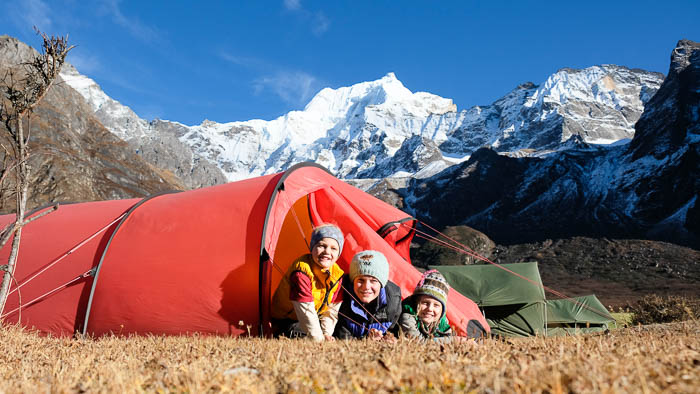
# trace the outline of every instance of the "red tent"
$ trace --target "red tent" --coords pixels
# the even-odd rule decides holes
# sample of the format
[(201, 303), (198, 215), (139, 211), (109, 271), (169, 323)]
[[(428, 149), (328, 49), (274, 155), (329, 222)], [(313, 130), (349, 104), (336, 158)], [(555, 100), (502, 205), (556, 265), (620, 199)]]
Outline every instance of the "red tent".
[[(364, 249), (380, 250), (390, 261), (390, 279), (400, 286), (405, 297), (411, 293), (421, 274), (410, 264), (409, 249), (415, 221), (403, 212), (364, 192), (339, 180), (317, 165), (304, 163), (285, 172), (186, 192), (156, 195), (148, 198), (61, 205), (58, 210), (28, 224), (23, 230), (19, 258), (11, 293), (1, 316), (5, 322), (17, 322), (55, 335), (70, 336), (76, 332), (92, 334), (183, 334), (196, 332), (226, 335), (257, 334), (269, 327), (270, 299), (290, 261), (309, 250), (306, 244), (313, 224), (336, 223), (343, 231), (347, 239), (338, 265), (346, 271), (353, 255)], [(448, 318), (463, 333), (472, 318), (489, 330), (476, 304), (453, 290), (449, 295)], [(0, 252), (0, 261), (7, 261), (11, 245), (10, 241)], [(14, 220), (13, 215), (0, 216), (0, 227)]]

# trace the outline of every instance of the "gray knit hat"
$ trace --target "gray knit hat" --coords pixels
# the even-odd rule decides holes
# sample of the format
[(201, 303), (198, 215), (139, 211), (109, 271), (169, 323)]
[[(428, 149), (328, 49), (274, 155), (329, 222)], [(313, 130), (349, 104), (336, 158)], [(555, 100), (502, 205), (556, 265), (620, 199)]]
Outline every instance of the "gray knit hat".
[(332, 224), (326, 224), (318, 226), (314, 229), (312, 233), (309, 247), (312, 248), (323, 238), (330, 238), (334, 239), (338, 242), (339, 246), (339, 253), (342, 253), (343, 243), (344, 245), (344, 239), (342, 231), (336, 226)]
[(449, 286), (443, 275), (438, 271), (433, 269), (425, 272), (416, 286), (413, 296), (422, 295), (427, 295), (434, 298), (443, 305), (442, 314), (444, 316), (446, 312), (447, 298), (449, 291)]
[(374, 277), (381, 283), (382, 287), (385, 287), (388, 280), (389, 272), (389, 265), (385, 256), (380, 252), (372, 250), (368, 250), (357, 253), (352, 259), (349, 270), (350, 279), (354, 282), (355, 278), (362, 275), (366, 275)]

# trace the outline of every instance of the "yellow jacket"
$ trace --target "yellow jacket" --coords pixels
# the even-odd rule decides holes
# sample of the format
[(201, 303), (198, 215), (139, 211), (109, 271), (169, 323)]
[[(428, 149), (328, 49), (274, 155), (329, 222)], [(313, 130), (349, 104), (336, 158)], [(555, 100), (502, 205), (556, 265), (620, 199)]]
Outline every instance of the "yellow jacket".
[(311, 254), (305, 254), (291, 264), (280, 284), (273, 296), (271, 312), (272, 318), (279, 319), (289, 319), (298, 320), (290, 296), (290, 279), (293, 273), (300, 272), (308, 276), (310, 280), (313, 299), (317, 315), (321, 315), (325, 313), (330, 303), (339, 291), (341, 292), (340, 280), (344, 273), (342, 269), (335, 263), (329, 270), (325, 270), (313, 261)]

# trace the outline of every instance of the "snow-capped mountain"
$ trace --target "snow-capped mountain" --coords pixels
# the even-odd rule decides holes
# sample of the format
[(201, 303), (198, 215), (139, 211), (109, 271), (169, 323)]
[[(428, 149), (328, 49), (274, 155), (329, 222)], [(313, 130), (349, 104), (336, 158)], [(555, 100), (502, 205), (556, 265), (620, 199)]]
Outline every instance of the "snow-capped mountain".
[(91, 79), (82, 75), (70, 64), (66, 63), (61, 70), (61, 76), (66, 83), (82, 95), (105, 127), (118, 137), (125, 140), (142, 137), (148, 135), (150, 131), (148, 122), (140, 118), (128, 107), (121, 104), (110, 97)]
[[(382, 178), (402, 176), (427, 177), (467, 159), (478, 147), (489, 146), (498, 151), (522, 156), (537, 151), (557, 149), (572, 136), (579, 136), (584, 142), (605, 143), (632, 138), (634, 124), (641, 114), (645, 103), (660, 86), (664, 75), (605, 64), (581, 70), (562, 69), (539, 86), (529, 83), (520, 86), (493, 104), (459, 111), (451, 100), (424, 92), (410, 92), (392, 72), (378, 80), (335, 89), (327, 88), (319, 92), (302, 111), (293, 111), (272, 121), (254, 120), (225, 123), (207, 121), (195, 126), (187, 126), (174, 122), (159, 120), (149, 123), (139, 118), (132, 111), (106, 96), (95, 82), (67, 67), (62, 77), (90, 102), (97, 116), (111, 130), (144, 155), (154, 152), (191, 151), (191, 156), (175, 161), (170, 154), (166, 160), (153, 153), (149, 158), (180, 176), (192, 187), (240, 179), (282, 171), (297, 162), (314, 160), (344, 179)], [(196, 171), (211, 162), (206, 171)]]
[(188, 127), (175, 122), (165, 122), (157, 120), (148, 122), (137, 115), (129, 108), (107, 96), (93, 80), (81, 74), (71, 65), (66, 63), (61, 71), (61, 76), (66, 83), (81, 94), (88, 103), (101, 123), (115, 135), (128, 143), (132, 150), (148, 162), (159, 168), (171, 171), (176, 176), (184, 182), (187, 187), (196, 188), (226, 182), (226, 178), (221, 170), (209, 161), (200, 157), (193, 151), (191, 146), (181, 141), (181, 137), (189, 132)]
[(559, 145), (573, 136), (580, 136), (585, 143), (607, 144), (624, 139), (630, 139), (634, 134), (634, 125), (643, 111), (644, 105), (653, 95), (663, 81), (663, 75), (612, 65), (602, 65), (581, 70), (563, 69), (554, 74), (539, 86), (528, 83), (522, 85), (488, 107), (475, 107), (469, 110), (462, 123), (441, 146), (442, 151), (459, 154), (465, 151), (473, 151), (482, 146), (488, 146), (499, 152), (556, 149)]
[[(625, 145), (603, 146), (585, 143), (582, 138), (574, 147), (539, 157), (514, 158), (505, 156), (487, 148), (480, 149), (467, 161), (425, 180), (413, 180), (404, 188), (396, 188), (394, 200), (401, 200), (406, 210), (437, 225), (464, 224), (479, 230), (500, 242), (517, 242), (582, 235), (602, 236), (616, 238), (638, 237), (665, 240), (697, 247), (700, 243), (700, 206), (698, 202), (700, 190), (700, 44), (682, 39), (673, 53), (669, 74), (656, 94), (647, 101), (646, 109), (636, 125), (636, 132), (631, 142)], [(608, 138), (599, 133), (595, 138)]]

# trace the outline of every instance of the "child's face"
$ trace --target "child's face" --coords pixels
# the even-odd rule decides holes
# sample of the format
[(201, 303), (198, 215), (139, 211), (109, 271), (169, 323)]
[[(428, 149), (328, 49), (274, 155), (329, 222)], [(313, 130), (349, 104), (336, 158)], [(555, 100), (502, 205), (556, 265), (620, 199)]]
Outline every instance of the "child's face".
[(417, 301), (417, 315), (419, 319), (423, 322), (427, 324), (435, 323), (441, 318), (442, 314), (442, 304), (434, 298), (426, 295), (420, 295)]
[(361, 275), (354, 278), (353, 284), (354, 292), (358, 299), (363, 303), (368, 303), (372, 301), (378, 297), (381, 289), (381, 282), (373, 276), (365, 275)]
[(314, 245), (311, 251), (312, 257), (315, 263), (328, 270), (338, 259), (340, 250), (338, 242), (332, 238), (322, 238), (319, 242)]

